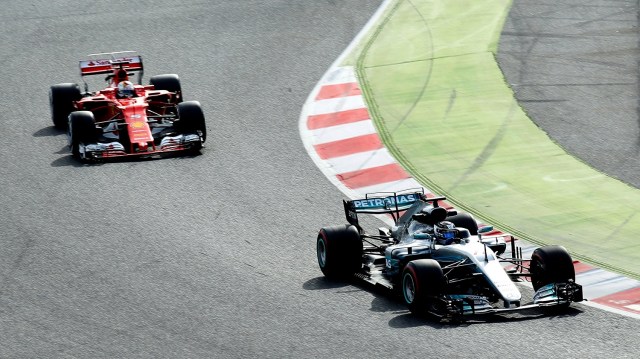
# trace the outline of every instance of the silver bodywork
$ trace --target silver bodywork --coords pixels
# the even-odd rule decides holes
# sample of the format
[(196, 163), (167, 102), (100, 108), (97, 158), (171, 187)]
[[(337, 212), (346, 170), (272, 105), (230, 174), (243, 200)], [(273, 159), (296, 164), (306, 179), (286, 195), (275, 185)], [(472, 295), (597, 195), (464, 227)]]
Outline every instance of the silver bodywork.
[(436, 245), (436, 249), (432, 254), (432, 258), (438, 261), (459, 261), (463, 260), (472, 262), (478, 271), (483, 274), (488, 284), (503, 300), (506, 307), (520, 306), (521, 293), (505, 271), (497, 257), (492, 250), (482, 243), (476, 238), (470, 240), (466, 243), (454, 244), (447, 246), (440, 246)]
[[(521, 249), (516, 246), (514, 237), (486, 225), (479, 227), (473, 216), (438, 206), (444, 197), (426, 197), (424, 193), (407, 191), (400, 193), (394, 193), (389, 196), (368, 195), (363, 199), (343, 202), (347, 221), (359, 234), (362, 244), (361, 268), (353, 273), (355, 277), (371, 284), (392, 290), (401, 289), (406, 302), (412, 311), (427, 312), (439, 317), (456, 318), (466, 315), (516, 311), (551, 306), (563, 306), (583, 300), (582, 287), (574, 282), (572, 270), (555, 277), (541, 269), (539, 262), (532, 267), (533, 260), (523, 258)], [(378, 234), (369, 234), (359, 225), (358, 214), (391, 214), (395, 223), (391, 228), (378, 228)], [(451, 221), (456, 227), (457, 235), (436, 240), (441, 234), (434, 231), (434, 226), (444, 220)], [(539, 284), (532, 301), (528, 300), (524, 303), (517, 282), (526, 283), (527, 279)], [(413, 304), (416, 292), (423, 292), (418, 300), (424, 310), (416, 309)], [(562, 259), (572, 265), (568, 253)], [(505, 255), (508, 241), (510, 245), (510, 256)], [(427, 284), (420, 290), (420, 280)], [(324, 264), (320, 255), (326, 253), (319, 251), (319, 261)], [(416, 221), (427, 225), (419, 228)], [(541, 253), (554, 253), (541, 248)], [(319, 246), (322, 250), (327, 251), (327, 246)]]
[(499, 297), (502, 305), (497, 305), (496, 301), (488, 296), (475, 293), (450, 293), (445, 296), (451, 311), (459, 311), (461, 315), (492, 313), (504, 311), (511, 311), (570, 303), (572, 298), (561, 294), (581, 290), (576, 283), (556, 283), (546, 285), (536, 291), (532, 304), (521, 306), (522, 295), (513, 279), (503, 266), (503, 262), (489, 246), (504, 243), (504, 236), (496, 236), (484, 237), (480, 235), (475, 235), (456, 244), (446, 245), (437, 244), (431, 239), (421, 239), (407, 240), (403, 243), (388, 246), (385, 250), (385, 272), (391, 276), (399, 274), (399, 267), (403, 257), (409, 255), (416, 255), (434, 259), (440, 263), (445, 274), (459, 266), (467, 266), (473, 268), (474, 274), (483, 277), (491, 291)]

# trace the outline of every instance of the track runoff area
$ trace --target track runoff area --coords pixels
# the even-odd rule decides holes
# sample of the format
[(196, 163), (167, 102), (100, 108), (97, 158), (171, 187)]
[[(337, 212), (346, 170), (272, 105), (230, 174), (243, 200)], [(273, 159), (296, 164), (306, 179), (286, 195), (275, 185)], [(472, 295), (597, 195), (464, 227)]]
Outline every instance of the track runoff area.
[(525, 256), (543, 244), (565, 245), (574, 259), (578, 283), (582, 284), (589, 304), (640, 319), (640, 249), (634, 246), (635, 234), (640, 232), (640, 218), (629, 215), (640, 211), (640, 191), (595, 170), (565, 152), (531, 121), (517, 103), (495, 60), (499, 36), (512, 1), (494, 0), (479, 2), (453, 1), (387, 0), (345, 52), (329, 69), (309, 97), (300, 117), (300, 133), (309, 155), (332, 183), (350, 198), (358, 198), (367, 193), (421, 187), (436, 195), (444, 195), (453, 206), (474, 214), (476, 218), (520, 239)]

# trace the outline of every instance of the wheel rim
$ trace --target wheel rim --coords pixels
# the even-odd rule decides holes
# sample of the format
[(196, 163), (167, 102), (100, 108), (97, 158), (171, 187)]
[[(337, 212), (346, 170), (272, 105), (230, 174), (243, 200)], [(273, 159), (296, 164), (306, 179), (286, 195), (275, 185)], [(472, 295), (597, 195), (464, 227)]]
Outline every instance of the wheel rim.
[(326, 247), (323, 239), (319, 237), (317, 244), (317, 251), (318, 261), (321, 268), (324, 268), (326, 263), (326, 255), (327, 255), (326, 251)]
[(410, 274), (406, 273), (404, 277), (403, 282), (403, 290), (405, 301), (410, 304), (414, 302), (415, 296), (415, 284), (413, 278)]

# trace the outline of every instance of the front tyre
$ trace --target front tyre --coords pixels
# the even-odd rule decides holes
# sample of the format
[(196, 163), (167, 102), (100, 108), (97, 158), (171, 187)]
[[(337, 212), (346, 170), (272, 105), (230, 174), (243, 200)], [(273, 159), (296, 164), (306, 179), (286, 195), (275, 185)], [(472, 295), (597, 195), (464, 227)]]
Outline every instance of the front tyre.
[(94, 115), (89, 111), (74, 111), (69, 116), (68, 132), (69, 136), (69, 144), (73, 156), (77, 159), (81, 159), (80, 149), (80, 145), (83, 144), (96, 143), (98, 139)]
[(352, 225), (342, 225), (342, 226), (323, 227), (319, 232), (316, 244), (318, 264), (321, 270), (326, 277), (334, 279), (343, 279), (348, 277), (358, 271), (362, 266), (362, 258), (363, 244), (359, 233), (356, 227)]
[(466, 213), (459, 213), (452, 216), (448, 216), (446, 220), (452, 222), (456, 227), (460, 227), (465, 228), (470, 231), (470, 235), (478, 235), (478, 225), (474, 218), (470, 214)]
[(411, 312), (416, 315), (425, 315), (432, 311), (437, 297), (444, 293), (446, 281), (440, 265), (437, 261), (430, 259), (417, 259), (409, 262), (405, 267), (402, 274), (401, 284), (401, 288), (404, 301)]
[(189, 134), (196, 133), (201, 137), (203, 144), (206, 140), (207, 135), (205, 119), (200, 103), (197, 101), (187, 101), (178, 104), (178, 120), (174, 121), (174, 125), (178, 131), (183, 134)]
[(566, 283), (570, 281), (575, 281), (575, 270), (571, 256), (564, 247), (556, 245), (537, 248), (532, 255), (529, 270), (531, 274), (531, 279), (533, 287), (536, 291), (540, 288), (551, 283)]
[(150, 78), (150, 84), (153, 85), (155, 90), (163, 90), (175, 93), (176, 95), (174, 103), (182, 103), (182, 93), (180, 80), (177, 74), (164, 74), (162, 75), (155, 75)]
[(67, 129), (68, 121), (68, 117), (71, 112), (75, 110), (74, 102), (81, 100), (82, 95), (79, 86), (74, 83), (64, 83), (51, 86), (49, 93), (49, 98), (52, 122), (57, 129), (63, 130)]

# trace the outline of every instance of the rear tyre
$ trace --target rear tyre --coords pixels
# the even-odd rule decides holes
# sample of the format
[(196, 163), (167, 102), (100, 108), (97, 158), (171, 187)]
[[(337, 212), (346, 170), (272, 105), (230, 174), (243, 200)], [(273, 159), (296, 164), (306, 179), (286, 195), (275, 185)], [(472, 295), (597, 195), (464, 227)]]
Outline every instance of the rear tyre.
[(179, 103), (182, 102), (182, 94), (180, 81), (178, 75), (174, 74), (164, 74), (150, 77), (150, 84), (153, 85), (156, 90), (164, 90), (176, 93), (176, 99), (175, 103)]
[(319, 232), (316, 245), (318, 262), (321, 270), (326, 277), (334, 279), (345, 279), (359, 270), (362, 266), (362, 259), (363, 243), (359, 233), (356, 227), (352, 225), (342, 225), (342, 226), (323, 227)]
[(75, 110), (74, 102), (79, 101), (82, 97), (80, 89), (78, 85), (74, 83), (63, 83), (51, 86), (49, 93), (49, 98), (52, 122), (57, 129), (63, 130), (67, 129), (68, 121), (68, 117), (71, 112)]
[(468, 229), (471, 235), (478, 235), (478, 226), (475, 220), (470, 214), (466, 213), (460, 213), (453, 216), (447, 217), (446, 220), (451, 222), (457, 227), (462, 227)]
[(411, 312), (416, 315), (424, 315), (430, 313), (435, 307), (435, 301), (438, 296), (444, 293), (446, 285), (446, 281), (440, 265), (437, 261), (430, 259), (419, 259), (410, 262), (406, 265), (403, 271), (401, 283), (401, 288), (404, 301)]
[(537, 290), (545, 285), (552, 283), (566, 283), (570, 280), (575, 282), (575, 270), (571, 256), (564, 247), (555, 245), (542, 247), (535, 250), (532, 255), (529, 269), (534, 290)]
[(197, 101), (189, 101), (178, 104), (178, 120), (174, 121), (174, 125), (179, 132), (183, 134), (198, 133), (202, 139), (203, 144), (205, 142), (207, 136), (205, 118), (199, 102)]
[(80, 159), (80, 144), (96, 143), (98, 139), (94, 115), (89, 111), (74, 111), (69, 116), (69, 122), (68, 126), (69, 130), (69, 143), (73, 157)]

